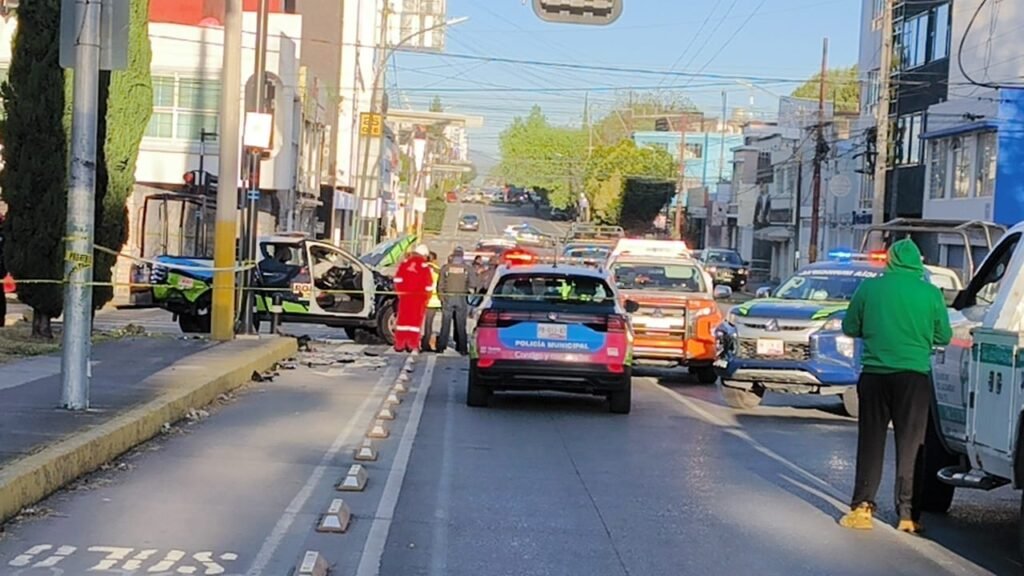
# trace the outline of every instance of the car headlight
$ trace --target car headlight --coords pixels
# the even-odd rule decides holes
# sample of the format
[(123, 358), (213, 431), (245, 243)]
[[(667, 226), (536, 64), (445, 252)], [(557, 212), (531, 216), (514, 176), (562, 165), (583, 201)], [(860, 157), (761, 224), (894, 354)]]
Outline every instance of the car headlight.
[(825, 322), (822, 328), (823, 331), (842, 331), (842, 320), (839, 318), (832, 318)]
[(717, 273), (717, 267), (713, 266), (710, 266), (706, 268), (707, 272), (714, 274), (716, 271)]
[(852, 359), (855, 354), (855, 341), (853, 338), (846, 336), (841, 336), (836, 339), (836, 350), (844, 357)]
[(737, 320), (738, 316), (735, 312), (730, 310), (726, 317), (726, 322), (734, 326), (737, 324)]

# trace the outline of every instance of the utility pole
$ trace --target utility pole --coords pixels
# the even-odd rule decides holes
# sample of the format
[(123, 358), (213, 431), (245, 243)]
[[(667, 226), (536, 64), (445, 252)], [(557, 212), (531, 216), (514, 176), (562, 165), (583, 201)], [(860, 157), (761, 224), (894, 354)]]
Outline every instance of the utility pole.
[[(251, 147), (248, 151), (248, 169), (247, 174), (248, 186), (246, 202), (244, 237), (244, 262), (253, 263), (257, 258), (258, 221), (260, 192), (260, 177), (262, 157), (262, 149)], [(252, 112), (261, 114), (265, 112), (266, 75), (265, 73), (268, 36), (269, 0), (259, 0), (257, 18), (254, 82), (254, 108)], [(253, 311), (255, 300), (252, 290), (255, 276), (253, 270), (248, 270), (242, 273), (243, 291), (241, 301), (241, 331), (245, 334), (255, 334)]]
[(824, 140), (825, 106), (826, 85), (827, 81), (828, 47), (828, 37), (823, 39), (823, 48), (819, 88), (818, 111), (818, 120), (816, 128), (816, 142), (813, 159), (813, 180), (811, 225), (809, 242), (808, 257), (809, 263), (817, 262), (821, 192), (821, 165), (827, 153), (827, 145)]
[(879, 80), (879, 100), (876, 111), (876, 128), (875, 147), (876, 153), (874, 169), (874, 183), (872, 206), (872, 225), (878, 225), (883, 223), (885, 215), (884, 207), (886, 187), (886, 175), (888, 162), (889, 114), (891, 94), (890, 76), (892, 65), (893, 10), (894, 0), (884, 0), (882, 16), (881, 35), (882, 47), (880, 57)]
[(685, 231), (683, 211), (683, 201), (685, 181), (686, 151), (686, 139), (687, 119), (686, 112), (682, 112), (681, 116), (679, 154), (679, 174), (677, 184), (675, 215), (675, 237), (679, 240), (683, 240)]
[(232, 270), (237, 260), (236, 245), (238, 210), (238, 185), (240, 145), (239, 140), (242, 33), (242, 0), (225, 0), (225, 8), (221, 97), (220, 106), (220, 123), (216, 217), (214, 236), (214, 264), (215, 270), (213, 279), (211, 336), (213, 340), (226, 341), (234, 338), (235, 308), (235, 274)]
[[(371, 144), (375, 139), (373, 134), (363, 134), (361, 129), (359, 141), (363, 148), (362, 159), (357, 191), (357, 224), (355, 228), (355, 252), (360, 253), (370, 248), (372, 240), (364, 244), (364, 239), (374, 237), (374, 217), (364, 216), (363, 211), (367, 209), (371, 195), (376, 200), (379, 195), (379, 181), (380, 165), (379, 161), (372, 169), (377, 179), (372, 179), (370, 166)], [(380, 83), (390, 52), (388, 48), (387, 27), (390, 14), (389, 4), (386, 0), (383, 4), (380, 38), (375, 61), (374, 78), (371, 89), (369, 113), (375, 118), (378, 114), (378, 94)], [(383, 139), (384, 127), (383, 115), (380, 115), (380, 135), (375, 138), (378, 144), (378, 159), (380, 152), (379, 148)], [(378, 183), (378, 190), (374, 194), (369, 185), (374, 181)]]
[(95, 0), (79, 0), (75, 3), (76, 22), (80, 22), (75, 42), (70, 173), (67, 204), (65, 275), (68, 281), (65, 291), (64, 327), (62, 363), (62, 406), (71, 410), (85, 410), (89, 408), (90, 366), (92, 318), (92, 296), (95, 208), (95, 190), (99, 88), (101, 3)]
[[(796, 199), (795, 217), (796, 225), (794, 228), (794, 240), (796, 248), (793, 266), (794, 270), (798, 269), (800, 265), (800, 242), (801, 230), (802, 208), (802, 156), (798, 156), (797, 164)], [(799, 154), (799, 149), (795, 148), (795, 154)]]
[(719, 167), (718, 182), (723, 182), (725, 158), (725, 145), (727, 125), (726, 123), (727, 107), (727, 94), (724, 90), (721, 92), (722, 102), (722, 115), (720, 125), (720, 144)]

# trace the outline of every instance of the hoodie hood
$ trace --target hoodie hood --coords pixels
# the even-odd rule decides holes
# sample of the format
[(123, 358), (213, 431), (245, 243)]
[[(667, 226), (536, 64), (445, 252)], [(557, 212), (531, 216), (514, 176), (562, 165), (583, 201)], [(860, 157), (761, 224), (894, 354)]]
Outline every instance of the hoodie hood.
[(918, 276), (924, 276), (924, 271), (923, 260), (920, 250), (911, 239), (903, 239), (894, 243), (888, 250), (888, 257), (887, 272), (900, 272), (914, 274)]

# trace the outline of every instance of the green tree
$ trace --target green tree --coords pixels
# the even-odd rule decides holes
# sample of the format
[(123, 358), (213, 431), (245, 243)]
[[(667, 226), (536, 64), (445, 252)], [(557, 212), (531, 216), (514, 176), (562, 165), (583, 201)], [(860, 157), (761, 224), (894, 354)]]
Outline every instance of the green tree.
[(607, 224), (620, 224), (622, 217), (624, 182), (628, 179), (671, 180), (678, 169), (674, 159), (667, 151), (652, 147), (637, 147), (633, 141), (626, 139), (613, 146), (600, 146), (595, 149), (586, 167), (585, 190), (591, 202), (591, 207), (595, 220)]
[(444, 112), (444, 108), (441, 100), (439, 96), (434, 96), (429, 106), (429, 111), (437, 113)]
[(631, 139), (633, 131), (654, 131), (657, 118), (663, 116), (669, 118), (683, 114), (699, 114), (698, 109), (691, 101), (680, 93), (670, 92), (645, 92), (635, 93), (631, 92), (627, 95), (619, 95), (611, 111), (595, 122), (592, 126), (594, 141), (606, 145), (614, 145), (622, 140)]
[[(51, 320), (62, 313), (64, 260), (63, 247), (66, 207), (67, 136), (63, 125), (64, 97), (64, 73), (59, 64), (60, 0), (35, 0), (21, 4), (18, 13), (18, 27), (13, 45), (12, 59), (8, 80), (1, 86), (6, 122), (4, 128), (3, 169), (0, 173), (0, 190), (10, 210), (4, 224), (6, 264), (14, 277), (27, 281), (18, 283), (18, 298), (33, 309), (32, 334), (37, 337), (52, 338)], [(27, 280), (53, 281), (36, 283)]]
[[(119, 252), (128, 238), (128, 218), (126, 203), (134, 189), (135, 181), (134, 174), (141, 141), (152, 114), (151, 47), (148, 31), (148, 0), (131, 0), (128, 63), (126, 69), (104, 74), (106, 99), (101, 92), (101, 105), (106, 109), (100, 111), (101, 127), (98, 141), (103, 143), (98, 160), (96, 200), (96, 244)], [(116, 258), (106, 252), (96, 251), (94, 279), (98, 284), (94, 290), (93, 304), (96, 310), (113, 298), (113, 287), (103, 285), (110, 282)]]
[(587, 137), (584, 130), (555, 126), (549, 123), (539, 106), (534, 106), (527, 118), (516, 117), (499, 137), (499, 147), (501, 154), (501, 161), (498, 172), (507, 183), (512, 185), (548, 190), (551, 206), (563, 208), (571, 204), (580, 189), (587, 156)]
[[(834, 101), (838, 112), (855, 112), (859, 110), (860, 100), (860, 84), (857, 65), (844, 68), (829, 69), (826, 81), (826, 100)], [(818, 100), (821, 82), (821, 76), (818, 72), (805, 83), (793, 91), (792, 97)]]

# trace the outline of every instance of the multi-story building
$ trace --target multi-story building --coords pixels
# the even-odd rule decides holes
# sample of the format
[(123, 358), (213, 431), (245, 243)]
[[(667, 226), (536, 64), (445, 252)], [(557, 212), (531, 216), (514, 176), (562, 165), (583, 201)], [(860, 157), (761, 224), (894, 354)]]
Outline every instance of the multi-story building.
[[(926, 112), (930, 106), (946, 100), (949, 96), (948, 76), (950, 69), (951, 41), (951, 0), (895, 0), (893, 7), (892, 66), (889, 72), (890, 88), (887, 115), (889, 124), (888, 159), (886, 171), (884, 216), (886, 220), (898, 217), (922, 217), (924, 213), (925, 165), (920, 136), (927, 131), (929, 122)], [(875, 117), (880, 100), (881, 73), (882, 15), (886, 0), (862, 0), (862, 12), (859, 67), (863, 79), (861, 101), (862, 120), (860, 125), (869, 141), (874, 139)], [(871, 171), (873, 155), (869, 153), (865, 158), (858, 223), (865, 224), (870, 222), (874, 183)]]

